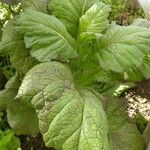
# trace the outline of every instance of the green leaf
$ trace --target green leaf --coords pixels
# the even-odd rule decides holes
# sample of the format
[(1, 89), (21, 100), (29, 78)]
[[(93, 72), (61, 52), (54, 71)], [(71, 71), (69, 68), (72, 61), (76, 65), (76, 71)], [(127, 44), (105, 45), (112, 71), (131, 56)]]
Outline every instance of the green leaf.
[(109, 146), (107, 134), (108, 134), (107, 118), (102, 106), (101, 102), (93, 92), (86, 90), (81, 90), (77, 91), (74, 85), (71, 72), (67, 67), (60, 63), (56, 62), (50, 62), (46, 63), (43, 63), (36, 66), (27, 73), (19, 90), (17, 100), (24, 101), (28, 106), (30, 102), (36, 109), (38, 115), (39, 121), (40, 130), (43, 136), (46, 146), (51, 147), (62, 150), (109, 150)]
[[(145, 130), (143, 134), (144, 139), (147, 146), (148, 147), (150, 146), (150, 121), (149, 121)], [(150, 150), (148, 148), (146, 150)]]
[(101, 69), (96, 75), (96, 81), (101, 82), (107, 83), (110, 82), (114, 81), (118, 81), (124, 78), (123, 77), (121, 74), (115, 73), (111, 71), (106, 71), (101, 68)]
[(138, 82), (143, 80), (144, 78), (142, 73), (140, 69), (142, 67), (136, 68), (138, 67), (130, 69), (128, 71), (124, 73), (124, 79), (128, 81)]
[(150, 21), (146, 19), (136, 18), (138, 19), (135, 19), (133, 23), (130, 25), (134, 26), (138, 26), (148, 28), (150, 27)]
[(15, 29), (15, 20), (10, 20), (7, 25), (4, 29), (4, 31), (1, 43), (0, 44), (0, 54), (3, 54), (8, 53), (10, 57), (10, 61), (13, 67), (20, 73), (24, 74), (36, 64), (38, 63), (35, 59), (30, 56), (30, 52), (29, 49), (26, 49), (25, 46), (22, 36), (18, 35)]
[(5, 131), (7, 132), (0, 131), (0, 149), (3, 150), (17, 150), (20, 146), (20, 142), (18, 138), (13, 135), (15, 134), (11, 131)]
[(22, 0), (21, 5), (21, 7), (23, 10), (29, 8), (27, 9), (32, 9), (40, 12), (47, 13), (48, 4), (47, 0)]
[(39, 63), (38, 62), (38, 61), (31, 57), (30, 54), (29, 49), (26, 49), (23, 40), (21, 44), (20, 42), (20, 46), (19, 44), (18, 47), (15, 49), (16, 50), (9, 53), (10, 59), (10, 61), (12, 65), (19, 73), (26, 74), (27, 72), (28, 71), (34, 66)]
[(143, 75), (146, 79), (150, 79), (150, 55), (147, 55), (144, 60), (142, 66), (139, 70), (141, 70), (141, 71)]
[(125, 73), (125, 79), (129, 81), (139, 82), (143, 80), (144, 78), (148, 80), (149, 78), (150, 80), (150, 56), (148, 55), (146, 55), (141, 66), (139, 68), (135, 68), (128, 70), (129, 71)]
[(24, 106), (25, 105), (21, 102), (19, 102), (13, 101), (15, 102), (10, 102), (10, 103), (7, 109), (7, 119), (10, 126), (15, 133), (18, 134), (31, 135), (35, 136), (39, 131), (38, 121), (36, 113), (34, 109), (30, 107)]
[(25, 106), (22, 102), (16, 101), (13, 99), (16, 97), (20, 83), (19, 79), (15, 76), (9, 80), (5, 87), (5, 90), (1, 91), (0, 92), (0, 106), (2, 106), (6, 108), (7, 114), (7, 120), (11, 128), (18, 134), (30, 134), (35, 135), (38, 131), (38, 120), (34, 109), (30, 107)]
[[(135, 68), (127, 72), (127, 77), (128, 75), (129, 80), (135, 81), (137, 82), (138, 80), (138, 82), (143, 80), (144, 78), (149, 79), (150, 77), (150, 55), (148, 55), (150, 54), (146, 55), (143, 61), (142, 66), (138, 67), (140, 68)], [(150, 26), (150, 21), (146, 19), (137, 19), (130, 25), (134, 26), (138, 26), (140, 27), (149, 28)]]
[(107, 70), (111, 70), (115, 72), (122, 73), (129, 70), (130, 69), (137, 67), (137, 68), (141, 66), (144, 58), (145, 54), (149, 52), (150, 44), (149, 45), (150, 34), (149, 29), (144, 28), (140, 27), (132, 26), (126, 27), (116, 26), (114, 27), (109, 29), (105, 35), (100, 41), (100, 45), (101, 47), (97, 55), (98, 57), (99, 62), (103, 69)]
[(64, 1), (56, 0), (50, 0), (49, 7), (49, 8), (52, 12), (52, 14), (61, 20), (66, 27), (68, 31), (72, 36), (76, 38), (78, 33), (79, 21), (80, 17), (95, 3), (100, 1), (98, 0), (62, 0)]
[(53, 59), (57, 59), (64, 60), (74, 58), (78, 55), (77, 54), (75, 50), (74, 51), (75, 42), (73, 38), (69, 35), (65, 27), (64, 26), (56, 17), (39, 12), (32, 10), (25, 10), (21, 15), (20, 19), (18, 20), (18, 24), (17, 28), (19, 32), (25, 35), (25, 39), (26, 47), (32, 49), (31, 51), (31, 55), (41, 62), (50, 61)]
[(126, 109), (125, 101), (122, 99), (112, 98), (108, 101), (107, 108), (106, 112), (109, 124), (110, 131), (114, 131), (121, 127), (122, 126), (126, 123), (128, 116), (127, 118)]
[(145, 147), (143, 139), (138, 130), (136, 126), (132, 124), (128, 123), (126, 123), (126, 124), (114, 132), (111, 132), (110, 135), (110, 141), (111, 149), (114, 150), (144, 150)]
[(107, 18), (108, 18), (110, 10), (111, 10), (109, 6), (104, 4), (105, 3), (99, 2), (97, 3), (96, 3), (91, 7), (87, 10), (87, 11), (80, 19), (80, 31), (81, 37), (86, 36), (89, 34), (99, 34), (107, 28), (109, 24), (109, 22)]
[(13, 27), (14, 25), (14, 21), (10, 20), (12, 21), (9, 21), (9, 22), (4, 29), (2, 36), (2, 38), (0, 44), (0, 55), (4, 55), (6, 53), (15, 49), (16, 49), (17, 45), (21, 44), (20, 43), (20, 36), (17, 36), (17, 34)]
[(149, 143), (146, 150), (149, 150), (150, 148), (150, 143)]
[(7, 83), (6, 82), (5, 89), (0, 91), (0, 106), (3, 107), (7, 107), (14, 98), (16, 96), (18, 89), (20, 85), (20, 81), (19, 81), (18, 77), (14, 76), (16, 77), (12, 77)]
[(126, 113), (126, 105), (124, 100), (122, 99), (111, 98), (110, 100), (105, 100), (105, 103), (104, 103), (106, 110), (108, 120), (109, 124), (109, 137), (111, 150), (144, 150), (145, 144), (144, 146), (144, 141), (140, 133), (135, 125), (130, 123), (130, 122)]
[(2, 29), (0, 27), (0, 40), (1, 42), (2, 33)]

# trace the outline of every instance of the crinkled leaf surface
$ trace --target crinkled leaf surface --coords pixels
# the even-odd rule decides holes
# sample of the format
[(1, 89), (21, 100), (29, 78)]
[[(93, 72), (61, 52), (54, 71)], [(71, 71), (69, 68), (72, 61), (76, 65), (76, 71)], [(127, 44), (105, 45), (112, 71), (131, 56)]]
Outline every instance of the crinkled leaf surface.
[(108, 135), (108, 129), (106, 115), (103, 109), (102, 105), (100, 101), (95, 94), (87, 90), (83, 90), (77, 91), (74, 85), (71, 73), (68, 68), (64, 65), (60, 63), (56, 62), (51, 62), (47, 63), (43, 63), (36, 66), (27, 73), (19, 90), (18, 94), (17, 99), (23, 101), (27, 104), (31, 103), (36, 109), (38, 115), (39, 121), (40, 130), (43, 136), (45, 142), (48, 147), (53, 147), (60, 150), (109, 150)]
[(106, 103), (104, 103), (106, 110), (108, 120), (109, 124), (109, 137), (111, 150), (144, 150), (145, 144), (144, 146), (144, 141), (136, 126), (130, 122), (126, 114), (126, 109), (124, 101), (121, 99), (110, 98), (112, 99), (110, 101), (106, 101)]
[(107, 19), (109, 15), (110, 10), (111, 10), (109, 6), (104, 4), (105, 3), (99, 2), (98, 2), (93, 5), (93, 6), (89, 8), (85, 14), (80, 18), (80, 31), (81, 37), (83, 36), (87, 36), (87, 34), (99, 34), (108, 27), (109, 23), (108, 19)]
[(100, 64), (105, 70), (112, 70), (112, 71), (121, 73), (126, 71), (130, 68), (131, 69), (132, 68), (141, 66), (144, 58), (145, 54), (149, 52), (150, 45), (149, 42), (150, 34), (149, 29), (144, 28), (140, 27), (132, 26), (126, 27), (116, 26), (112, 28), (110, 28), (107, 32), (104, 37), (100, 40), (100, 43), (101, 47), (98, 54), (97, 53)]
[[(150, 57), (149, 53), (146, 55), (145, 56), (143, 62), (141, 66), (137, 68), (137, 67), (130, 69), (126, 72), (126, 74), (125, 78), (128, 80), (134, 81), (135, 82), (139, 82), (143, 80), (145, 77), (145, 79), (149, 79), (150, 77)], [(137, 19), (130, 25), (135, 26), (136, 26), (148, 28), (150, 27), (150, 21), (149, 21), (145, 19)]]
[(20, 73), (24, 74), (36, 64), (38, 63), (35, 59), (30, 56), (30, 52), (29, 49), (26, 49), (25, 46), (23, 39), (24, 38), (17, 34), (17, 33), (14, 26), (15, 21), (14, 20), (10, 20), (7, 25), (4, 29), (3, 38), (2, 36), (2, 41), (0, 43), (0, 54), (3, 54), (8, 53), (10, 57), (10, 61), (13, 67)]
[(31, 54), (34, 57), (38, 60), (42, 62), (49, 61), (53, 59), (59, 59), (64, 60), (72, 58), (74, 58), (78, 55), (74, 49), (75, 43), (74, 39), (70, 36), (63, 24), (54, 16), (48, 15), (43, 13), (28, 9), (22, 13), (20, 18), (18, 21), (18, 26), (17, 28), (19, 32), (24, 34), (25, 35), (25, 39), (26, 47), (32, 49)]
[(34, 109), (30, 107), (28, 107), (21, 102), (15, 101), (14, 99), (17, 94), (19, 86), (20, 86), (20, 82), (17, 77), (16, 76), (12, 78), (8, 82), (5, 87), (5, 90), (1, 91), (0, 92), (0, 106), (6, 107), (7, 112), (7, 116), (8, 122), (12, 129), (18, 134), (30, 134), (35, 135), (38, 131), (38, 120)]
[(50, 0), (49, 7), (49, 8), (52, 12), (52, 14), (56, 16), (56, 17), (60, 19), (67, 28), (68, 32), (74, 37), (76, 37), (78, 33), (79, 22), (79, 18), (96, 2), (99, 2), (99, 0), (64, 0), (60, 2), (60, 0)]
[(48, 1), (46, 0), (22, 0), (21, 5), (22, 9), (28, 9), (26, 8), (31, 9), (32, 9), (37, 11), (47, 13), (48, 3)]

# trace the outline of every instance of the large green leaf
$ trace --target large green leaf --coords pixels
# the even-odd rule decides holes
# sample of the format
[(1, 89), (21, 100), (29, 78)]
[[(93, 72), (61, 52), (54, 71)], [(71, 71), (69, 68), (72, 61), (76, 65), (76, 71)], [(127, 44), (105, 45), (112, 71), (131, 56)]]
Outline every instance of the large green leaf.
[(35, 135), (38, 131), (38, 120), (34, 109), (30, 107), (25, 106), (22, 102), (15, 101), (14, 99), (16, 96), (18, 91), (19, 85), (20, 87), (20, 82), (16, 76), (12, 78), (8, 82), (5, 87), (5, 90), (1, 91), (0, 92), (0, 107), (5, 107), (7, 111), (7, 116), (8, 122), (12, 129), (18, 134), (30, 134)]
[(125, 27), (116, 26), (111, 28), (110, 28), (105, 35), (100, 41), (100, 45), (101, 47), (97, 55), (98, 55), (98, 59), (101, 66), (106, 70), (113, 70), (111, 71), (122, 73), (129, 70), (130, 69), (137, 67), (137, 68), (141, 66), (145, 55), (146, 54), (149, 52), (150, 46), (150, 30), (145, 28), (133, 26)]
[(31, 54), (31, 55), (37, 59), (42, 62), (49, 61), (53, 59), (59, 59), (64, 60), (72, 58), (74, 58), (78, 55), (74, 49), (75, 42), (73, 38), (69, 35), (65, 27), (64, 26), (56, 17), (39, 12), (32, 10), (28, 9), (22, 13), (20, 18), (18, 21), (18, 26), (17, 28), (19, 32), (24, 34), (25, 35), (25, 39), (26, 47), (32, 49)]
[(56, 0), (50, 0), (49, 7), (49, 8), (52, 12), (53, 16), (54, 15), (62, 21), (67, 28), (70, 34), (74, 37), (76, 37), (78, 33), (79, 21), (80, 17), (96, 2), (99, 2), (99, 0), (62, 0), (64, 1)]
[[(149, 79), (150, 77), (150, 58), (149, 54), (147, 55), (145, 55), (142, 65), (139, 67), (130, 68), (125, 74), (125, 79), (128, 80), (136, 82), (140, 82), (141, 81), (145, 78), (145, 79)], [(137, 19), (130, 25), (135, 26), (137, 26), (147, 28), (149, 28), (150, 24), (150, 22), (148, 20), (144, 19)]]
[(60, 63), (56, 62), (50, 62), (37, 65), (27, 73), (19, 90), (17, 98), (18, 100), (22, 101), (28, 105), (31, 103), (36, 109), (38, 115), (39, 121), (40, 130), (43, 136), (45, 142), (48, 147), (53, 147), (60, 150), (109, 150), (108, 135), (108, 127), (107, 122), (106, 115), (103, 109), (101, 102), (93, 92), (86, 90), (81, 90), (77, 91), (74, 85), (71, 73), (67, 67)]
[(80, 18), (80, 31), (81, 37), (86, 36), (89, 34), (93, 35), (98, 34), (99, 34), (107, 28), (109, 24), (109, 22), (107, 18), (108, 18), (110, 10), (111, 10), (109, 6), (104, 4), (105, 3), (99, 2), (98, 2), (93, 5), (93, 6), (89, 8), (85, 14)]
[(37, 64), (37, 61), (33, 58), (30, 56), (30, 52), (29, 49), (26, 49), (25, 46), (23, 39), (23, 37), (17, 34), (16, 30), (15, 29), (15, 25), (14, 27), (15, 22), (14, 20), (10, 20), (4, 29), (4, 32), (2, 37), (2, 41), (0, 43), (0, 54), (5, 55), (3, 54), (8, 53), (10, 57), (10, 61), (13, 67), (20, 73), (24, 74), (36, 64)]
[(109, 137), (111, 150), (144, 150), (145, 145), (144, 144), (144, 140), (142, 137), (142, 136), (135, 125), (131, 123), (131, 122), (127, 116), (126, 112), (126, 108), (125, 101), (121, 99), (110, 98), (112, 99), (108, 100), (104, 103), (104, 105), (106, 109), (107, 116), (109, 124)]

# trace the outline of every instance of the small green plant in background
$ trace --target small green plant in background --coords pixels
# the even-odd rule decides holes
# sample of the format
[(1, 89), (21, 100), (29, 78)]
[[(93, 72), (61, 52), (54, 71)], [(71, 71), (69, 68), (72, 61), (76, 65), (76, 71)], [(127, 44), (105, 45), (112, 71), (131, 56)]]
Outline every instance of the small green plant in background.
[[(19, 138), (15, 136), (14, 132), (6, 127), (3, 116), (4, 115), (3, 112), (0, 112), (0, 149), (3, 150), (19, 150), (20, 146), (20, 142)], [(4, 130), (6, 131), (3, 131)]]
[(11, 131), (5, 131), (7, 132), (0, 131), (0, 149), (3, 150), (19, 150), (20, 146), (20, 142), (18, 138), (13, 135), (15, 134)]
[(116, 20), (116, 24), (117, 23), (121, 25), (128, 25), (132, 23), (135, 18), (139, 18), (140, 17), (144, 18), (144, 14), (143, 11), (138, 3), (138, 1), (136, 0), (104, 0), (102, 1), (110, 5), (112, 9), (112, 11), (110, 17), (111, 20)]

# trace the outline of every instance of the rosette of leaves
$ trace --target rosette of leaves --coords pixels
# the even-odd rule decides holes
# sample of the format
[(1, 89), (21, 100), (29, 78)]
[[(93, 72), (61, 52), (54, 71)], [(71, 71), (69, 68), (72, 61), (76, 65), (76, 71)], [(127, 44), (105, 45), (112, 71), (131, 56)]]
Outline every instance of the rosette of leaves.
[[(128, 118), (125, 111), (125, 104), (123, 100), (111, 97), (104, 101), (99, 92), (100, 86), (96, 86), (102, 83), (108, 85), (113, 82), (115, 84), (119, 82), (135, 81), (134, 76), (136, 76), (137, 82), (145, 78), (149, 69), (149, 61), (148, 57), (150, 52), (150, 30), (146, 28), (137, 26), (131, 26), (123, 27), (109, 24), (108, 16), (111, 10), (109, 6), (98, 0), (52, 0), (45, 4), (41, 10), (41, 0), (37, 1), (29, 1), (23, 10), (18, 17), (9, 22), (4, 30), (0, 50), (1, 56), (8, 52), (12, 64), (18, 74), (12, 81), (19, 80), (19, 84), (12, 84), (15, 89), (12, 97), (8, 94), (12, 92), (10, 83), (0, 95), (1, 104), (8, 109), (8, 119), (10, 124), (13, 129), (19, 129), (15, 127), (21, 127), (19, 134), (23, 128), (23, 133), (32, 133), (33, 129), (37, 129), (43, 136), (44, 141), (47, 147), (52, 147), (58, 150), (144, 150), (145, 147), (143, 139), (136, 127)], [(11, 105), (6, 105), (6, 96), (7, 98), (7, 104), (11, 103)], [(30, 122), (25, 120), (30, 117)], [(138, 72), (141, 76), (137, 76)], [(14, 123), (17, 119), (17, 124)]]

